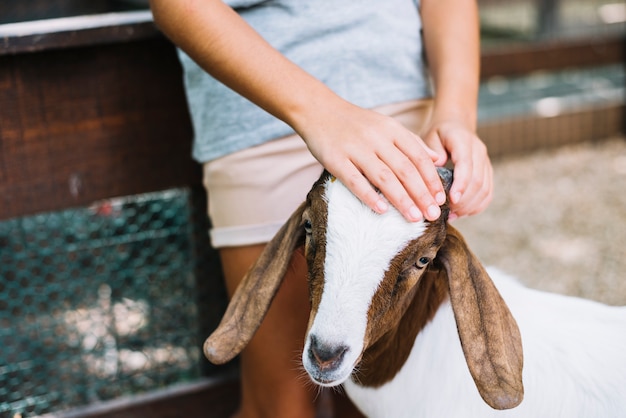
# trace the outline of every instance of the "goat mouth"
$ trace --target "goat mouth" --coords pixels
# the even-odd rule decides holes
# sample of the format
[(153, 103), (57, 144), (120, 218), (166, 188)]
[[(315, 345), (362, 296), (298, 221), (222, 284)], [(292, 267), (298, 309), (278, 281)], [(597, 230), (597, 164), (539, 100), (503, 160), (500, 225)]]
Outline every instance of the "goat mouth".
[(314, 383), (320, 386), (325, 387), (334, 387), (342, 384), (348, 378), (338, 378), (330, 376), (324, 376), (320, 374), (316, 374), (314, 375), (309, 372), (309, 375)]
[(312, 376), (312, 380), (318, 385), (324, 387), (332, 387), (340, 385), (343, 381), (331, 380), (327, 380), (323, 378), (313, 378)]

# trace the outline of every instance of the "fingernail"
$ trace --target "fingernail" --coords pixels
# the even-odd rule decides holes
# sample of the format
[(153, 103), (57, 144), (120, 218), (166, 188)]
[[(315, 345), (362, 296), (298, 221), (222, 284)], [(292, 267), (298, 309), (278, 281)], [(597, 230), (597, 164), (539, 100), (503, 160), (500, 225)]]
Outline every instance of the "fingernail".
[(448, 220), (450, 222), (455, 221), (453, 220), (458, 219), (458, 215), (454, 214), (456, 213), (451, 212), (449, 215)]
[(388, 210), (388, 206), (385, 201), (381, 199), (376, 203), (376, 208), (379, 213), (383, 213), (387, 211)]
[(458, 202), (461, 198), (461, 193), (459, 192), (455, 192), (451, 197), (453, 203), (458, 203)]
[(436, 201), (439, 205), (443, 205), (444, 204), (446, 200), (446, 196), (444, 192), (439, 192), (438, 194), (437, 192), (436, 198), (435, 196)]
[(433, 220), (438, 218), (439, 217), (441, 212), (440, 211), (439, 207), (435, 205), (432, 205), (428, 207), (427, 212), (429, 219)]
[(416, 221), (418, 221), (422, 219), (423, 218), (422, 214), (416, 206), (412, 206), (409, 210), (409, 214), (412, 219)]

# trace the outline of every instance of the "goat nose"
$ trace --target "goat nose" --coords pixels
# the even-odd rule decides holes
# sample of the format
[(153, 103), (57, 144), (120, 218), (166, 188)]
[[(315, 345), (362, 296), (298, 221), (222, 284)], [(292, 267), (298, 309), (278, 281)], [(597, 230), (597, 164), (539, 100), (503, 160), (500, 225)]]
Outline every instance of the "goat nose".
[(342, 345), (331, 345), (320, 342), (318, 338), (314, 335), (310, 337), (310, 344), (309, 355), (314, 362), (322, 369), (331, 368), (337, 365), (343, 358), (349, 347)]

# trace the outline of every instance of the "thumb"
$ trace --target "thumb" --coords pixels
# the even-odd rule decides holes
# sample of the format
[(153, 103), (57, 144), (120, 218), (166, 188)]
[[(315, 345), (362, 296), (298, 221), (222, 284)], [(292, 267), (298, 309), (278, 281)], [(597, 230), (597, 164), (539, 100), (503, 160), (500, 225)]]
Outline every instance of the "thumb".
[(436, 166), (444, 166), (448, 159), (448, 154), (437, 132), (435, 131), (429, 131), (424, 137), (424, 141), (430, 151), (429, 153), (433, 161)]

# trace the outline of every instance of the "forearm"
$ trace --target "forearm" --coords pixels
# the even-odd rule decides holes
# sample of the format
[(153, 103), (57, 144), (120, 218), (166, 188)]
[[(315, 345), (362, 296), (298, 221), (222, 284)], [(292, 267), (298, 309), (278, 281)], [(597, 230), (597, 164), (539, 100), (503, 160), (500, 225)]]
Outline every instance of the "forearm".
[(310, 112), (320, 108), (322, 101), (327, 106), (332, 102), (341, 103), (340, 99), (322, 83), (291, 62), (269, 44), (235, 12), (220, 0), (150, 0), (155, 21), (159, 27), (169, 38), (189, 55), (206, 71), (218, 80), (273, 115), (289, 124), (297, 130)]
[(479, 24), (476, 0), (422, 0), (421, 11), (423, 21), (424, 39), (427, 57), (435, 88), (435, 100), (434, 119), (455, 119), (472, 129), (476, 129), (477, 102), (479, 75), (480, 52), (479, 39)]
[(432, 161), (435, 157), (419, 138), (396, 121), (379, 113), (358, 107), (342, 99), (321, 82), (290, 61), (270, 45), (234, 11), (220, 0), (151, 0), (151, 7), (157, 24), (165, 34), (216, 79), (291, 126), (304, 140), (311, 152), (320, 163), (340, 180), (369, 207), (381, 213), (387, 210), (388, 204), (372, 185), (379, 189), (393, 206), (398, 208), (407, 219), (413, 221), (421, 219), (423, 214), (430, 220), (437, 219), (440, 213), (439, 205), (445, 201), (445, 193)]
[(424, 29), (424, 39), (427, 57), (435, 89), (435, 105), (430, 128), (425, 137), (425, 142), (439, 153), (441, 159), (436, 163), (443, 164), (450, 158), (455, 168), (455, 178), (450, 191), (451, 211), (454, 216), (463, 216), (475, 214), (485, 209), (491, 200), (493, 193), (493, 173), (486, 146), (476, 135), (480, 53), (479, 48), (479, 26), (476, 0), (422, 0), (422, 13)]

